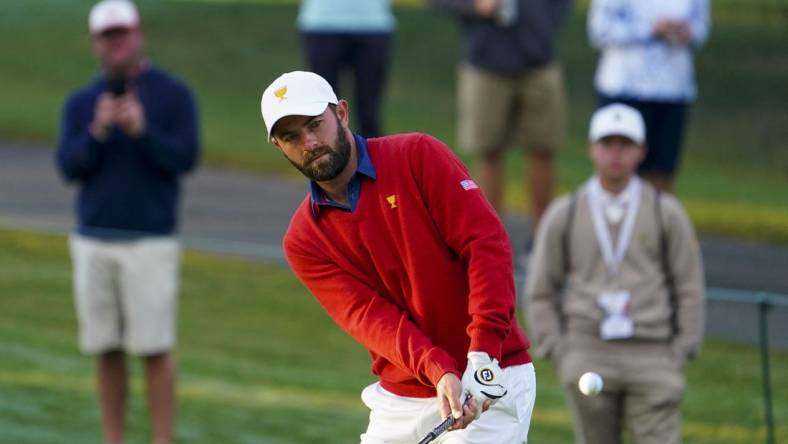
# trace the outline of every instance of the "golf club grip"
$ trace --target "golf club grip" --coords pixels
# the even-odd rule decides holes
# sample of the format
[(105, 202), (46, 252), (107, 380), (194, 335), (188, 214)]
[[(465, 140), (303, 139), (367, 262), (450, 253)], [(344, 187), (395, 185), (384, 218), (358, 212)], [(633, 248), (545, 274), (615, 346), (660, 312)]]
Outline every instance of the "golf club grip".
[[(433, 441), (439, 436), (448, 430), (457, 420), (450, 414), (446, 419), (437, 426), (423, 438), (419, 442), (418, 444), (427, 444)], [(463, 406), (467, 406), (472, 398), (471, 394), (466, 394), (465, 401), (464, 399)]]
[(450, 415), (442, 423), (437, 426), (422, 439), (418, 444), (426, 444), (431, 442), (439, 436), (448, 430), (455, 422), (455, 418)]

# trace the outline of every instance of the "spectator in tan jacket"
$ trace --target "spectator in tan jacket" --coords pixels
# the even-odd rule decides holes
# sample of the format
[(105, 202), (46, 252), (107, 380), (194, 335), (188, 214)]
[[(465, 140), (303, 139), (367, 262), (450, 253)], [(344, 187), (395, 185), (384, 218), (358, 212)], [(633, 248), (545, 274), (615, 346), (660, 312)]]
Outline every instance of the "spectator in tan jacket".
[[(537, 354), (555, 361), (574, 417), (577, 443), (622, 443), (622, 426), (627, 423), (636, 443), (680, 443), (680, 405), (685, 387), (684, 366), (700, 349), (704, 327), (704, 284), (702, 263), (694, 230), (680, 203), (671, 195), (659, 192), (636, 175), (637, 166), (646, 154), (644, 122), (638, 111), (626, 105), (612, 104), (598, 110), (591, 119), (589, 152), (596, 174), (571, 196), (560, 198), (551, 205), (538, 229), (526, 283), (527, 311), (530, 331)], [(601, 375), (605, 385), (597, 396), (584, 396), (578, 389), (578, 379), (583, 373), (592, 371)]]

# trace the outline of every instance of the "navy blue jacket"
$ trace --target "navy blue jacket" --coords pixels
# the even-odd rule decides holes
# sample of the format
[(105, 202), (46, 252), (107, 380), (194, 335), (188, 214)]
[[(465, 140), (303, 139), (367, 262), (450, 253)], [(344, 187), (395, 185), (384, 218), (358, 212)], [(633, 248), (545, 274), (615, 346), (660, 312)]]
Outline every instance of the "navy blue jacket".
[(100, 94), (106, 90), (106, 81), (102, 75), (90, 84), (72, 94), (65, 104), (56, 160), (60, 172), (67, 181), (79, 183), (76, 206), (78, 233), (88, 236), (102, 238), (132, 238), (173, 234), (177, 229), (177, 215), (180, 192), (180, 176), (194, 168), (199, 158), (197, 110), (192, 95), (185, 85), (155, 67), (147, 67), (136, 80), (135, 89), (144, 109), (146, 120), (145, 133), (138, 138), (131, 138), (117, 128), (113, 129), (107, 141), (103, 143), (92, 137), (88, 130), (93, 120), (95, 105)]
[(537, 68), (552, 62), (555, 56), (555, 42), (561, 26), (571, 10), (573, 0), (517, 0), (517, 15), (514, 23), (508, 26), (499, 26), (494, 19), (481, 17), (476, 13), (473, 0), (427, 0), (432, 7), (459, 16), (462, 24), (463, 56), (465, 61), (473, 66), (502, 75), (514, 75), (521, 74), (532, 68)]

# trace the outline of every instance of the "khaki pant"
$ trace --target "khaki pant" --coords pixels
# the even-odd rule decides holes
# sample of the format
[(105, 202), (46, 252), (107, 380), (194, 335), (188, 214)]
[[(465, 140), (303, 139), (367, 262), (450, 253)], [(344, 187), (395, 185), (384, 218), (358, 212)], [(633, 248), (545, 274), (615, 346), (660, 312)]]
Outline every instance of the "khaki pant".
[[(622, 442), (622, 432), (625, 427), (631, 430), (634, 444), (672, 444), (681, 442), (681, 429), (680, 406), (685, 388), (682, 360), (674, 355), (669, 343), (650, 342), (633, 340), (621, 341), (603, 341), (599, 339), (569, 334), (557, 363), (561, 382), (564, 387), (568, 403), (574, 417), (576, 442), (588, 444), (618, 444)], [(598, 373), (605, 383), (602, 393), (591, 397), (583, 395), (578, 388), (578, 380), (582, 374), (591, 371)]]

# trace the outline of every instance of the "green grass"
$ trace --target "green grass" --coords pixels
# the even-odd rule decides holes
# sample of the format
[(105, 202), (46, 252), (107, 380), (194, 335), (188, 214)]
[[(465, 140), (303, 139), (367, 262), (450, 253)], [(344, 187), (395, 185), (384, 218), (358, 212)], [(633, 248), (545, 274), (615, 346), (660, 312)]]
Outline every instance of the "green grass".
[[(701, 230), (788, 243), (788, 151), (784, 150), (788, 134), (788, 81), (788, 52), (784, 51), (788, 33), (788, 0), (715, 0), (712, 39), (697, 57), (701, 97), (692, 109), (684, 165), (677, 190)], [(196, 90), (202, 114), (206, 162), (257, 171), (292, 174), (289, 165), (267, 144), (259, 110), (259, 97), (263, 88), (279, 73), (304, 66), (294, 23), (297, 10), (294, 0), (190, 0), (162, 1), (142, 0), (141, 5), (149, 50), (154, 61), (185, 79)], [(85, 21), (91, 1), (40, 0), (35, 2), (1, 2), (0, 16), (0, 60), (4, 60), (0, 76), (0, 137), (51, 143), (56, 138), (60, 108), (66, 92), (83, 84), (96, 73), (96, 64), (90, 52)], [(455, 144), (455, 71), (459, 53), (458, 30), (453, 21), (424, 9), (418, 0), (396, 1), (399, 26), (386, 103), (385, 125), (389, 132), (426, 131)], [(586, 124), (594, 102), (591, 85), (596, 56), (585, 40), (584, 2), (580, 2), (561, 40), (561, 58), (565, 66), (570, 100), (569, 133), (559, 159), (560, 190), (570, 190), (591, 173), (585, 153)], [(526, 207), (520, 185), (522, 155), (513, 151), (507, 174), (510, 193), (508, 205), (516, 210)]]
[[(187, 252), (184, 265), (179, 327), (178, 443), (354, 443), (366, 424), (367, 412), (359, 398), (360, 389), (372, 381), (366, 352), (336, 327), (288, 271), (258, 263)], [(91, 360), (76, 351), (76, 324), (70, 290), (70, 267), (64, 237), (37, 235), (0, 230), (0, 304), (3, 320), (0, 335), (0, 442), (23, 444), (99, 443), (99, 419), (96, 406)], [(689, 388), (685, 405), (685, 443), (725, 444), (762, 442), (763, 434), (757, 350), (752, 347), (715, 342), (707, 345), (701, 359), (689, 368)], [(551, 365), (537, 360), (538, 395), (531, 431), (531, 443), (564, 443), (571, 441), (571, 421)], [(788, 384), (788, 353), (775, 351), (772, 356), (775, 416), (778, 427), (777, 443), (788, 438), (788, 393), (781, 389)], [(129, 421), (129, 444), (147, 442), (148, 430), (139, 367), (135, 366)]]

